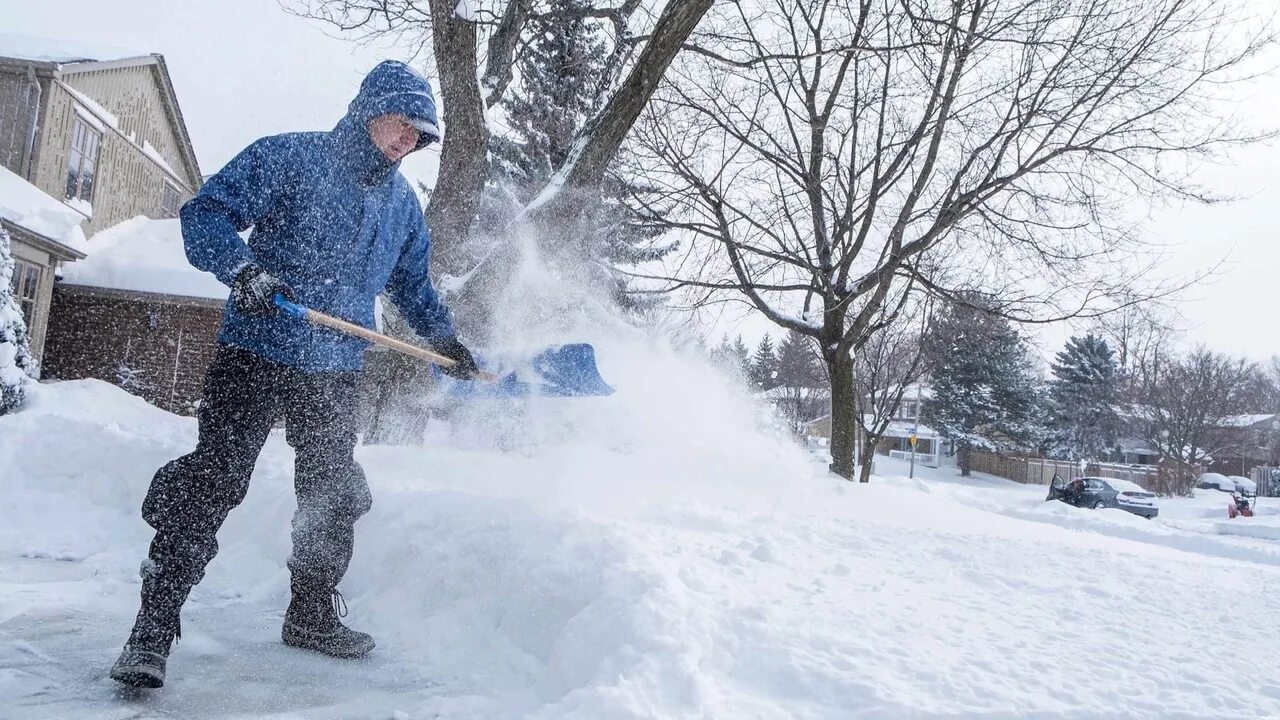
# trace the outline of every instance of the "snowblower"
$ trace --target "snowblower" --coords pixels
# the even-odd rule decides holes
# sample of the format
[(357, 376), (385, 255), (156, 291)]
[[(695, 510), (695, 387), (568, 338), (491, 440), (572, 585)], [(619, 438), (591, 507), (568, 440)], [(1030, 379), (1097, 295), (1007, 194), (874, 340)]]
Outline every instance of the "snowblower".
[(1233, 493), (1228, 505), (1228, 519), (1234, 519), (1238, 516), (1245, 517), (1253, 517), (1254, 513), (1252, 505), (1248, 497), (1241, 493)]
[[(454, 366), (455, 361), (431, 350), (398, 340), (363, 327), (291, 302), (277, 294), (273, 301), (286, 315), (356, 337), (432, 364), (437, 378), (450, 396), (462, 399), (489, 398), (510, 398), (534, 395), (561, 397), (610, 396), (615, 390), (602, 379), (596, 365), (593, 346), (586, 343), (569, 344), (545, 349), (526, 361), (495, 365), (498, 372), (482, 371), (477, 381), (445, 379), (437, 368)], [(493, 364), (477, 358), (479, 364), (488, 366)]]

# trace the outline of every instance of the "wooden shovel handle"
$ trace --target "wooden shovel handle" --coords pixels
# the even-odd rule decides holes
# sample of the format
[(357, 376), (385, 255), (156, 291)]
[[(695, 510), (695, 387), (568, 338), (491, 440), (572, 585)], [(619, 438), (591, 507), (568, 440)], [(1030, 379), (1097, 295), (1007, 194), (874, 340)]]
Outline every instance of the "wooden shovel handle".
[[(357, 337), (412, 357), (418, 358), (442, 367), (451, 368), (457, 365), (457, 361), (428, 349), (405, 342), (323, 313), (290, 302), (277, 294), (274, 299), (276, 305), (288, 315), (353, 336)], [(495, 375), (482, 371), (477, 373), (476, 378), (492, 382), (498, 380)]]

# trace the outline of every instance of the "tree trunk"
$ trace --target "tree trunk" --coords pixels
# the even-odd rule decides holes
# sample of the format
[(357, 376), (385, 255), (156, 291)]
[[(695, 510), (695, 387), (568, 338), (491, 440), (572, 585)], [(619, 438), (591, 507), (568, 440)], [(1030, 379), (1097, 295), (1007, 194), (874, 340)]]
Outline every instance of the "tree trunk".
[(456, 274), (465, 271), (467, 260), (461, 251), (469, 236), (489, 173), (488, 147), (490, 138), (478, 76), (476, 25), (456, 16), (454, 0), (431, 0), (433, 48), (441, 89), (444, 129), (439, 172), (426, 214), (432, 233), (436, 270)]
[[(875, 455), (874, 450), (870, 452), (865, 452), (859, 456), (859, 463), (860, 467), (859, 478), (859, 483), (869, 483), (872, 471), (872, 467)], [(878, 438), (870, 440), (868, 444), (873, 449), (878, 443)]]
[(849, 480), (854, 480), (855, 466), (854, 454), (857, 442), (858, 426), (855, 415), (858, 404), (854, 379), (852, 358), (843, 353), (827, 359), (831, 386), (831, 448), (832, 462), (829, 468), (832, 472)]
[(971, 476), (971, 448), (969, 444), (964, 442), (960, 442), (956, 444), (957, 460), (957, 464), (961, 472), (961, 476), (966, 477)]

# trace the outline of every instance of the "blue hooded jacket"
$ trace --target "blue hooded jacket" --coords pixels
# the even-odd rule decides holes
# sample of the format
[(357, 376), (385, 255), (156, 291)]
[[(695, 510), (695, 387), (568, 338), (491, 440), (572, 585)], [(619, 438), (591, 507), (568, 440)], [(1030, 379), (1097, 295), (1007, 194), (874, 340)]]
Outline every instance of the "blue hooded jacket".
[[(391, 113), (406, 114), (421, 131), (420, 148), (439, 138), (434, 97), (426, 79), (405, 64), (387, 60), (370, 71), (344, 117), (331, 132), (290, 133), (263, 138), (253, 143), (205, 183), (198, 195), (182, 206), (180, 217), (188, 261), (229, 285), (247, 262), (254, 262), (292, 287), (302, 305), (369, 328), (374, 326), (374, 298), (385, 290), (414, 330), (432, 343), (455, 336), (451, 316), (433, 288), (429, 276), (430, 235), (419, 202), (410, 185), (370, 139), (366, 126), (372, 118)], [(257, 317), (240, 314), (228, 300), (220, 341), (256, 353), (267, 359), (310, 372), (359, 370), (367, 343), (287, 316)], [(247, 245), (237, 234), (253, 226)]]

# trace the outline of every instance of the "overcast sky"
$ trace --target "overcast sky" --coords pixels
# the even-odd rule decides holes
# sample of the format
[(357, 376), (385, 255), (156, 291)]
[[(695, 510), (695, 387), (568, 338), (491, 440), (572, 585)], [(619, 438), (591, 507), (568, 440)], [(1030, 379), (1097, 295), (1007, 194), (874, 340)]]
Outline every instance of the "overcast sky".
[[(294, 130), (329, 129), (342, 116), (363, 75), (381, 59), (401, 56), (397, 49), (361, 46), (329, 36), (325, 27), (284, 13), (276, 0), (0, 0), (0, 16), (6, 20), (3, 31), (125, 47), (165, 55), (203, 173), (215, 172), (240, 149), (260, 136)], [(1228, 166), (1206, 168), (1202, 181), (1219, 191), (1239, 195), (1244, 199), (1227, 205), (1166, 209), (1150, 219), (1150, 236), (1175, 245), (1165, 269), (1172, 275), (1190, 275), (1226, 260), (1214, 281), (1188, 291), (1179, 308), (1187, 321), (1187, 341), (1262, 360), (1280, 351), (1280, 147), (1272, 145), (1240, 152)], [(1241, 100), (1241, 116), (1280, 128), (1280, 77), (1271, 77), (1254, 85)], [(437, 157), (431, 149), (406, 159), (403, 170), (412, 179), (433, 180)], [(1042, 351), (1050, 357), (1070, 329), (1058, 328), (1040, 332)], [(741, 328), (751, 338), (764, 330), (761, 323), (745, 322)]]

